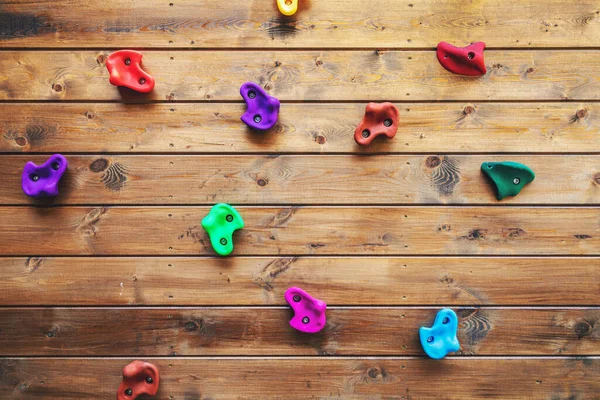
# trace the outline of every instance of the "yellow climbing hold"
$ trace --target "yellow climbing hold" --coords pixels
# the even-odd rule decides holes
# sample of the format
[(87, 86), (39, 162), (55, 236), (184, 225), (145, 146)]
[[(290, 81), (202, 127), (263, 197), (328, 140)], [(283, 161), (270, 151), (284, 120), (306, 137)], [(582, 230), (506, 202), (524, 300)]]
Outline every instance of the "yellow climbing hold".
[(278, 7), (281, 13), (287, 16), (290, 16), (296, 13), (298, 6), (298, 0), (277, 0)]

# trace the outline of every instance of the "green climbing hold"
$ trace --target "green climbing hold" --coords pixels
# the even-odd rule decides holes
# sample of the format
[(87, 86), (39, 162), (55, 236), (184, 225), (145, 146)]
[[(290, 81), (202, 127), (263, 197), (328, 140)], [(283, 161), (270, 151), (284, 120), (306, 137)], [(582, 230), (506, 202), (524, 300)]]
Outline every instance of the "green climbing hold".
[(216, 253), (222, 256), (228, 256), (233, 250), (233, 231), (244, 228), (244, 222), (240, 214), (231, 205), (220, 203), (213, 206), (207, 217), (204, 217), (201, 223), (202, 227), (206, 230), (210, 238), (212, 246)]
[(496, 199), (501, 200), (508, 196), (515, 196), (520, 193), (521, 189), (527, 184), (531, 182), (535, 179), (535, 174), (530, 168), (522, 164), (514, 162), (484, 162), (481, 167), (481, 170), (492, 180), (496, 187), (497, 191)]

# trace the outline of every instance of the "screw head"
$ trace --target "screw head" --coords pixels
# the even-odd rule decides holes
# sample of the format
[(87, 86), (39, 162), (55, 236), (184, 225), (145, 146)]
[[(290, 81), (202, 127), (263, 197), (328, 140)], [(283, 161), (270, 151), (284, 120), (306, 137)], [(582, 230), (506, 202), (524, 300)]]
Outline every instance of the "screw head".
[(514, 184), (517, 185), (520, 183), (520, 179), (518, 178), (514, 178), (513, 181)]
[(131, 61), (128, 57), (125, 61), (125, 65), (129, 66), (131, 63)]
[(226, 216), (226, 221), (228, 222), (232, 222), (233, 220), (233, 216), (230, 214)]
[(133, 392), (131, 388), (129, 388), (125, 390), (125, 394), (128, 396), (130, 396), (134, 393)]
[(251, 100), (252, 99), (256, 98), (256, 93), (254, 91), (250, 91), (248, 92), (248, 96)]
[(443, 324), (447, 324), (449, 322), (449, 318), (448, 317), (444, 317), (442, 321)]
[(262, 121), (262, 117), (260, 115), (256, 115), (255, 117), (254, 115), (254, 122), (256, 123), (260, 123)]
[(302, 320), (302, 321), (304, 324), (308, 324), (310, 321), (311, 320), (307, 317), (304, 317)]
[(431, 336), (427, 338), (427, 342), (430, 343), (434, 341), (434, 337), (432, 336)]
[(36, 174), (32, 174), (30, 178), (31, 178), (32, 181), (37, 182), (39, 180), (39, 176)]
[(293, 297), (293, 301), (296, 302), (300, 302), (301, 298), (299, 295), (294, 295)]
[(364, 138), (368, 138), (370, 135), (370, 131), (366, 129), (362, 131), (362, 137)]
[(223, 245), (227, 245), (228, 241), (227, 243), (227, 239), (223, 238), (220, 239), (220, 244)]
[(475, 57), (475, 53), (473, 52), (469, 52), (468, 54), (468, 58), (471, 59), (473, 59)]
[(153, 382), (153, 378), (151, 376), (147, 376), (146, 378), (146, 382), (150, 384), (154, 383)]
[(60, 168), (60, 164), (58, 162), (54, 162), (52, 165), (52, 167), (54, 170), (58, 170)]
[(391, 126), (393, 122), (392, 121), (391, 119), (385, 119), (383, 123), (384, 123), (384, 126), (389, 127)]
[(143, 85), (146, 83), (146, 79), (144, 78), (140, 78), (139, 82), (142, 86)]

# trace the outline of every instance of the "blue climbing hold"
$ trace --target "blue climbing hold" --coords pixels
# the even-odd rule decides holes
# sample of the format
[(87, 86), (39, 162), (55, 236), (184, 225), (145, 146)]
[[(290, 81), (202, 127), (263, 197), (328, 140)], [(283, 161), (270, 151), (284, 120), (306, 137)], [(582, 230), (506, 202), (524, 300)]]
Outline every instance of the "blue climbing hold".
[(421, 344), (426, 354), (433, 359), (443, 359), (448, 353), (457, 351), (461, 348), (457, 338), (458, 318), (456, 314), (453, 310), (445, 308), (439, 311), (431, 328), (421, 327), (419, 331)]

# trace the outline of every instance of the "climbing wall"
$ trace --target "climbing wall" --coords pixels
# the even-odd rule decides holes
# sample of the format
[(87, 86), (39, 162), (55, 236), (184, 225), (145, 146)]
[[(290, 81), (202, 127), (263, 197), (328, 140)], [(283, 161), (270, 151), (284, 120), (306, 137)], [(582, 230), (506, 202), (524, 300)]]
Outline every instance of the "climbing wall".
[[(403, 0), (301, 0), (296, 15), (282, 17), (274, 0), (16, 0), (2, 0), (0, 10), (0, 399), (112, 399), (119, 386), (123, 367), (133, 360), (151, 361), (161, 372), (158, 399), (476, 399), (597, 399), (600, 392), (600, 34), (599, 1)], [(53, 152), (66, 155), (70, 164), (55, 200), (29, 199), (21, 190), (21, 173), (26, 162), (43, 163)], [(156, 78), (155, 90), (145, 95), (111, 86), (105, 63), (110, 52), (128, 47), (143, 52), (143, 68)], [(438, 362), (426, 357), (419, 342), (418, 327), (430, 326), (441, 307), (453, 307), (459, 318), (460, 351)], [(235, 234), (235, 250), (229, 258), (217, 258), (199, 222), (218, 201), (235, 205), (247, 226)], [(398, 135), (360, 148), (352, 138), (368, 101), (392, 101), (401, 112)], [(246, 109), (238, 87), (251, 80), (282, 101), (279, 123), (267, 133), (252, 132), (239, 119)], [(310, 336), (291, 330), (284, 292), (294, 285), (327, 302), (327, 328)], [(437, 61), (435, 47), (441, 40), (460, 46), (484, 40), (487, 73), (479, 78), (449, 74)], [(537, 177), (516, 196), (499, 201), (479, 166), (498, 160), (527, 164)]]

